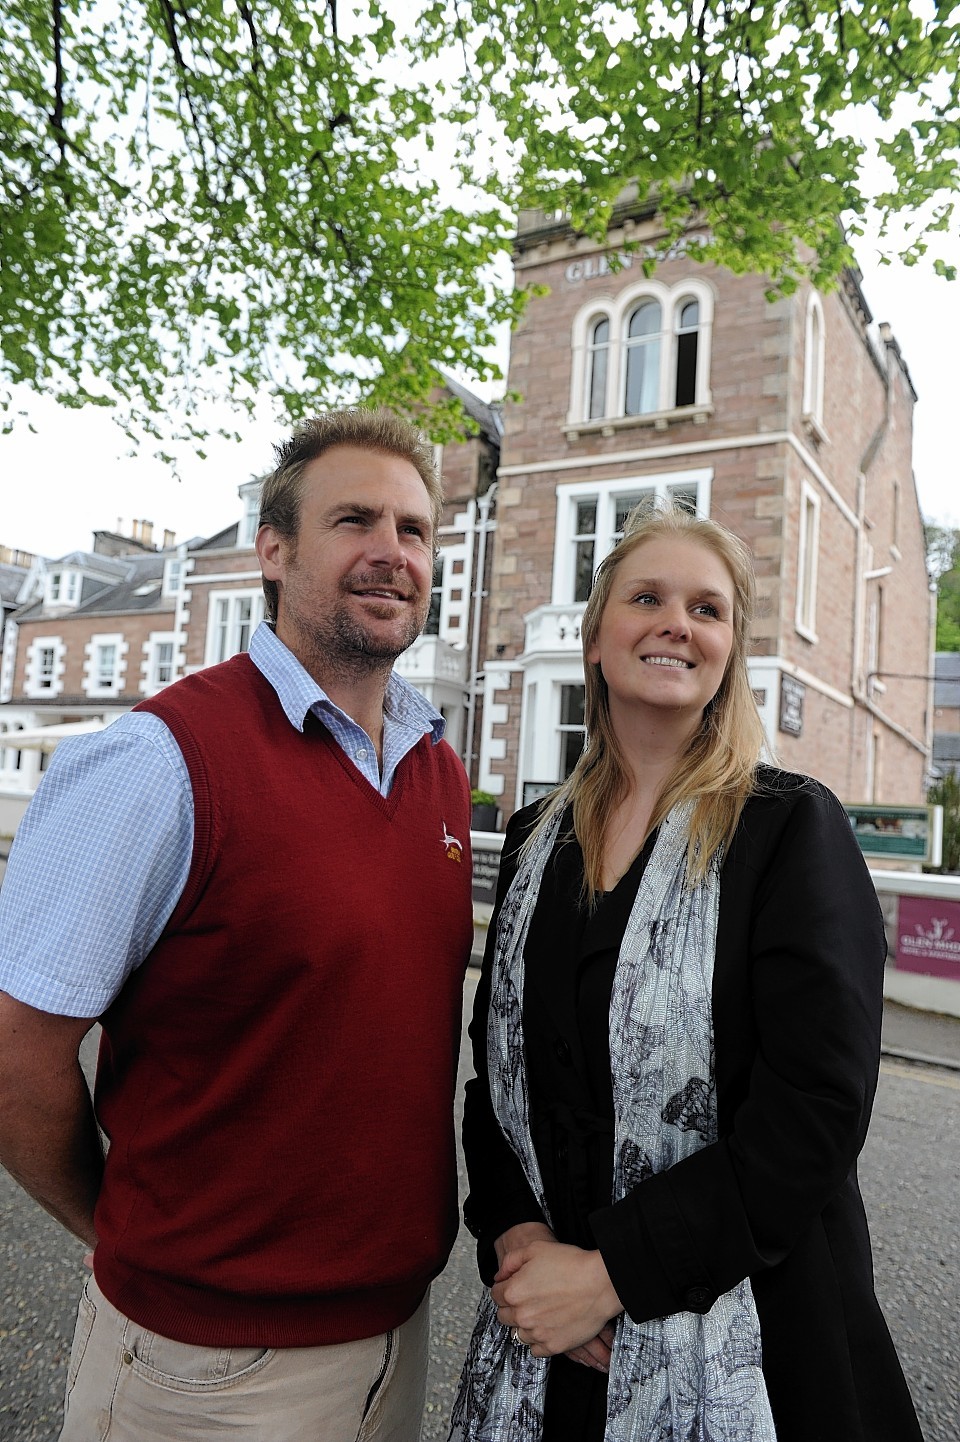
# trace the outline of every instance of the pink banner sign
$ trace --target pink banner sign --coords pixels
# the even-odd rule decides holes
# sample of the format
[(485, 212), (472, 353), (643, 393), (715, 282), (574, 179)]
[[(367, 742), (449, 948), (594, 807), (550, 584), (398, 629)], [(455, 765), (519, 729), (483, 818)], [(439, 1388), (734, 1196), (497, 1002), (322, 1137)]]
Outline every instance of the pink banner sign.
[(896, 969), (960, 980), (960, 903), (928, 897), (900, 896), (899, 901)]

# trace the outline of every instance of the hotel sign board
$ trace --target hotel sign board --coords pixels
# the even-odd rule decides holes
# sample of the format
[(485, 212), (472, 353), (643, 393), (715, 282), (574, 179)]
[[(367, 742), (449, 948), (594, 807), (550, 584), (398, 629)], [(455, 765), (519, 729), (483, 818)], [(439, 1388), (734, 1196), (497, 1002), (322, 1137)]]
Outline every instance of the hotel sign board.
[(960, 982), (960, 902), (925, 896), (900, 895), (898, 909), (896, 962), (897, 969), (943, 977)]
[(940, 864), (942, 852), (942, 806), (918, 806), (914, 807), (866, 804), (846, 804), (845, 809), (857, 840), (864, 855), (871, 858), (935, 866)]

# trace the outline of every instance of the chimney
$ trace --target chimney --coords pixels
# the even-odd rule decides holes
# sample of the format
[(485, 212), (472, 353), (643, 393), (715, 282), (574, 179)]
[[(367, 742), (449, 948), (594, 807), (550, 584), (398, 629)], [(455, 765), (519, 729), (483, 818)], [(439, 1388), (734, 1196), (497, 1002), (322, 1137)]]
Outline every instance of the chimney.
[(162, 550), (166, 551), (173, 548), (176, 542), (176, 534), (171, 530), (165, 529), (163, 533), (163, 541)]
[(149, 520), (143, 520), (140, 522), (141, 530), (139, 538), (144, 545), (152, 545), (153, 522)]

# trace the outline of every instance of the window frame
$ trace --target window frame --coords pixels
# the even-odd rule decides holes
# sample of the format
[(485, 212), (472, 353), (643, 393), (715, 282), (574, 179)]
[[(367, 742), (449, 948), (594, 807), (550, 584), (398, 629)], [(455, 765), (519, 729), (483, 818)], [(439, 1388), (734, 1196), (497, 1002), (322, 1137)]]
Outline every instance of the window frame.
[[(37, 647), (36, 658), (36, 675), (37, 685), (42, 689), (51, 689), (56, 679), (56, 647), (41, 644)], [(46, 668), (44, 657), (50, 657), (49, 669)]]
[(168, 598), (177, 596), (182, 588), (185, 573), (186, 557), (177, 555), (168, 558), (164, 564), (163, 576), (161, 592), (162, 596)]
[(262, 482), (249, 483), (240, 490), (243, 507), (241, 519), (238, 527), (237, 542), (238, 548), (248, 549), (254, 547), (259, 526), (260, 502)]
[[(712, 287), (705, 280), (689, 277), (669, 287), (656, 280), (635, 281), (617, 295), (598, 296), (583, 304), (574, 317), (571, 334), (572, 353), (570, 401), (565, 428), (570, 433), (604, 431), (640, 425), (661, 425), (705, 415), (712, 410), (710, 375), (715, 298)], [(660, 304), (659, 357), (656, 407), (651, 410), (629, 416), (626, 412), (627, 356), (631, 345), (627, 332), (631, 317), (645, 301)], [(680, 337), (679, 316), (684, 306), (693, 300), (698, 306), (697, 342), (694, 401), (678, 406), (675, 402)], [(593, 340), (597, 326), (605, 320), (609, 326), (605, 387), (606, 404), (604, 415), (590, 415), (595, 359), (600, 350)]]
[(586, 730), (585, 723), (581, 724), (563, 721), (564, 690), (578, 690), (581, 694), (582, 710), (585, 706), (585, 687), (583, 682), (573, 682), (561, 679), (555, 682), (554, 714), (556, 719), (554, 729), (556, 738), (555, 751), (556, 758), (555, 773), (559, 784), (566, 779), (570, 772), (564, 773), (565, 738), (575, 734), (582, 735), (585, 744)]
[[(247, 650), (255, 630), (264, 617), (264, 595), (261, 587), (238, 587), (226, 589), (222, 588), (211, 589), (208, 596), (204, 649), (204, 666), (217, 664)], [(225, 648), (218, 645), (218, 637), (221, 623), (217, 618), (219, 603), (226, 603), (228, 607)], [(236, 615), (237, 607), (245, 600), (251, 600), (251, 614), (248, 622)], [(237, 644), (239, 634), (245, 625), (249, 625), (249, 633), (246, 646)], [(226, 654), (219, 654), (223, 649)]]
[[(672, 360), (672, 380), (671, 387), (674, 406), (679, 410), (696, 406), (698, 393), (700, 388), (700, 371), (699, 364), (702, 347), (701, 343), (702, 321), (702, 304), (699, 296), (692, 292), (677, 296), (674, 307), (673, 328), (671, 340)], [(679, 401), (681, 349), (682, 342), (691, 336), (695, 337), (693, 371), (694, 392), (692, 401), (684, 402)], [(695, 327), (682, 327), (682, 317), (684, 309), (691, 304), (697, 305), (697, 321)]]
[[(127, 667), (126, 659), (128, 646), (123, 633), (93, 633), (84, 646), (83, 688), (84, 694), (90, 697), (111, 698), (120, 696), (124, 691), (124, 683)], [(113, 648), (113, 663), (110, 683), (104, 683), (100, 662), (100, 652)]]
[(552, 605), (578, 605), (586, 603), (574, 601), (576, 585), (576, 543), (583, 540), (576, 532), (577, 504), (596, 498), (597, 513), (592, 574), (613, 547), (616, 537), (615, 526), (617, 501), (622, 497), (635, 495), (640, 498), (649, 493), (662, 500), (675, 491), (697, 489), (697, 514), (709, 516), (713, 473), (712, 466), (678, 471), (601, 480), (589, 480), (558, 484), (556, 488), (555, 539), (551, 600)]
[(818, 493), (804, 480), (801, 484), (796, 584), (795, 630), (811, 643), (817, 643), (816, 614), (820, 545), (821, 500)]
[(811, 291), (807, 300), (804, 328), (803, 386), (801, 412), (803, 421), (819, 440), (827, 439), (823, 421), (823, 413), (825, 382), (825, 327), (823, 306), (820, 297), (815, 291)]
[[(598, 420), (606, 416), (609, 395), (612, 345), (612, 331), (610, 315), (601, 310), (587, 323), (586, 359), (585, 370), (585, 392), (582, 404), (583, 414), (589, 420)], [(594, 393), (597, 362), (602, 355), (603, 373), (600, 389), (602, 393), (602, 409), (595, 415), (593, 411)], [(601, 325), (605, 325), (607, 329), (606, 338), (601, 342), (596, 341), (596, 332)]]
[[(668, 318), (663, 303), (656, 296), (640, 295), (635, 304), (622, 317), (620, 344), (622, 351), (622, 391), (619, 412), (623, 417), (638, 418), (652, 416), (664, 409), (664, 379), (667, 335), (666, 324)], [(633, 411), (627, 409), (631, 372), (631, 362), (637, 357), (643, 357), (640, 373), (640, 409)], [(635, 316), (645, 309), (651, 309), (656, 305), (658, 325), (655, 330), (641, 332), (635, 336), (630, 335), (630, 326)], [(655, 357), (655, 385), (649, 388), (653, 391), (653, 404), (642, 409), (643, 394), (646, 389), (647, 363), (651, 352)]]
[[(65, 666), (64, 660), (66, 647), (62, 638), (57, 636), (39, 635), (32, 639), (26, 649), (23, 689), (24, 695), (29, 698), (45, 698), (61, 694), (63, 689), (62, 679)], [(47, 650), (53, 652), (53, 662), (49, 672), (40, 672), (40, 653)], [(49, 685), (41, 683), (45, 680), (49, 680)]]
[[(143, 647), (143, 660), (141, 666), (142, 677), (141, 692), (146, 696), (154, 696), (178, 678), (182, 657), (179, 653), (179, 644), (182, 638), (176, 631), (167, 632), (151, 632)], [(161, 647), (171, 647), (169, 664), (170, 676), (164, 680), (159, 676)]]
[(45, 603), (49, 605), (66, 606), (76, 606), (79, 600), (81, 576), (79, 571), (69, 566), (61, 566), (47, 573), (45, 589)]

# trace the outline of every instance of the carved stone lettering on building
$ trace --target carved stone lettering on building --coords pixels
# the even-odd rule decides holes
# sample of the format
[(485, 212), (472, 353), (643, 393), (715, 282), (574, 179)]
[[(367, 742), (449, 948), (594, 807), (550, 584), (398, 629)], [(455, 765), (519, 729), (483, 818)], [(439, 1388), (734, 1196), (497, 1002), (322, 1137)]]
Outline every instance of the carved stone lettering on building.
[(635, 262), (641, 263), (645, 260), (656, 260), (660, 262), (674, 260), (707, 243), (707, 239), (703, 234), (680, 237), (665, 252), (652, 245), (638, 246), (635, 250), (596, 255), (571, 261), (565, 269), (565, 278), (569, 284), (577, 284), (611, 274), (618, 270), (631, 269)]

